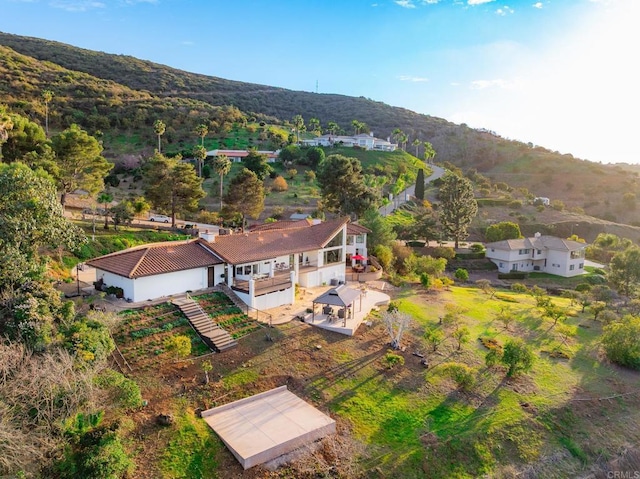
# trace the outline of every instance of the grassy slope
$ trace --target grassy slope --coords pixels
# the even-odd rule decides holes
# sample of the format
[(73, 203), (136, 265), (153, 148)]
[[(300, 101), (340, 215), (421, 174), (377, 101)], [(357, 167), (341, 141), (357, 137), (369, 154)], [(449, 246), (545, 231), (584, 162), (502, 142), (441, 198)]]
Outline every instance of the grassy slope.
[[(629, 374), (630, 382), (626, 385), (616, 384), (620, 377), (618, 369), (598, 361), (596, 350), (600, 327), (574, 311), (565, 328), (571, 337), (565, 345), (557, 327), (550, 330), (551, 323), (540, 317), (530, 296), (511, 293), (501, 293), (498, 299), (490, 299), (474, 288), (454, 288), (437, 298), (407, 290), (402, 293), (401, 310), (412, 315), (415, 321), (414, 334), (419, 336), (425, 327), (434, 327), (443, 311), (443, 302), (452, 302), (466, 309), (464, 323), (470, 328), (472, 341), (460, 352), (455, 351), (450, 339), (441, 355), (429, 355), (431, 368), (425, 372), (401, 370), (391, 375), (381, 374), (373, 364), (339, 381), (319, 378), (314, 386), (329, 395), (327, 403), (332, 410), (352, 422), (356, 433), (368, 444), (372, 454), (368, 467), (381, 467), (385, 473), (400, 477), (472, 477), (510, 465), (533, 463), (545, 456), (563, 450), (562, 444), (570, 444), (574, 454), (589, 461), (596, 458), (589, 452), (601, 448), (612, 454), (624, 438), (602, 437), (591, 439), (602, 417), (592, 420), (575, 413), (581, 409), (569, 401), (576, 397), (598, 397), (610, 395), (613, 391), (640, 386), (638, 374)], [(534, 349), (538, 358), (532, 374), (506, 383), (503, 372), (487, 370), (482, 363), (486, 349), (476, 340), (481, 336), (495, 338), (502, 343), (510, 336), (522, 336)], [(452, 383), (439, 373), (438, 364), (446, 361), (462, 362), (477, 368), (475, 389), (469, 394), (456, 391)], [(506, 332), (493, 318), (504, 305), (512, 307), (518, 319), (513, 332)], [(580, 460), (566, 456), (556, 469), (558, 477), (580, 469)], [(620, 418), (634, 402), (631, 398), (610, 405), (606, 414)], [(548, 351), (561, 349), (573, 356), (569, 361), (548, 358)], [(628, 419), (637, 425), (640, 418), (637, 413)], [(557, 303), (569, 308), (567, 300), (555, 299)], [(588, 328), (577, 327), (586, 323)]]

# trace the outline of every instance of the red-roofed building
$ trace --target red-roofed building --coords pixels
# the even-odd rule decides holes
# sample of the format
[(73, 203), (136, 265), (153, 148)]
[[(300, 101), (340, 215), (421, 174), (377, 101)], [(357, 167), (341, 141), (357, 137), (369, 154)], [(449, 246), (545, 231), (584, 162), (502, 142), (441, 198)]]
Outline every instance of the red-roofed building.
[(344, 281), (348, 238), (360, 235), (364, 231), (358, 228), (348, 235), (349, 218), (340, 218), (320, 223), (304, 220), (296, 222), (284, 222), (276, 228), (277, 222), (242, 234), (220, 235), (205, 232), (196, 240), (146, 245), (86, 261), (97, 270), (97, 278), (107, 286), (117, 286), (124, 290), (126, 298), (136, 302), (211, 287), (224, 281), (249, 306), (259, 309), (267, 309), (294, 302), (295, 285), (312, 287)]

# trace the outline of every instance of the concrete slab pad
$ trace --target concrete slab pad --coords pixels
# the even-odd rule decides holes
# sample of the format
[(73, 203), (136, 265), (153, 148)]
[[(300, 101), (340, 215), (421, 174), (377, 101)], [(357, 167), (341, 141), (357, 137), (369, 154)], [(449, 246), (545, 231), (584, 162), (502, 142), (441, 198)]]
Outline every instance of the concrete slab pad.
[(202, 417), (217, 434), (245, 469), (261, 464), (335, 432), (336, 428), (334, 420), (287, 390), (287, 386), (283, 386), (225, 405), (210, 409), (202, 413)]

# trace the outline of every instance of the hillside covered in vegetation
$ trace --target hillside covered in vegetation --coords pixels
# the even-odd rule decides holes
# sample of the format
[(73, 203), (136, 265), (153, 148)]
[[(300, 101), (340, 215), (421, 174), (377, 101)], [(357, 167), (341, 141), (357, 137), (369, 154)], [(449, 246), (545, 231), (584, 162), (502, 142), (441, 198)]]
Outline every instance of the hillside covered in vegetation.
[(381, 137), (389, 137), (395, 129), (401, 129), (408, 137), (407, 149), (411, 150), (412, 140), (430, 141), (437, 154), (436, 161), (450, 163), (465, 171), (476, 170), (496, 183), (503, 182), (514, 188), (525, 188), (535, 196), (544, 196), (561, 201), (568, 208), (614, 222), (634, 224), (638, 181), (637, 173), (621, 166), (599, 164), (578, 159), (531, 144), (504, 139), (490, 132), (475, 129), (361, 97), (303, 92), (240, 82), (186, 72), (135, 58), (86, 50), (52, 41), (0, 33), (0, 67), (0, 75), (5, 80), (0, 87), (3, 101), (14, 110), (44, 123), (45, 105), (40, 97), (46, 88), (55, 94), (49, 106), (51, 127), (58, 130), (77, 122), (91, 133), (103, 135), (106, 157), (147, 149), (152, 152), (154, 120), (161, 119), (167, 124), (165, 139), (170, 146), (167, 151), (186, 151), (199, 140), (192, 131), (199, 123), (207, 122), (211, 136), (224, 136), (234, 123), (254, 120), (263, 124), (279, 124), (290, 127), (289, 121), (297, 114), (307, 120), (317, 118), (324, 132), (330, 122), (334, 122), (345, 132), (353, 132), (353, 119), (366, 123), (366, 129)]

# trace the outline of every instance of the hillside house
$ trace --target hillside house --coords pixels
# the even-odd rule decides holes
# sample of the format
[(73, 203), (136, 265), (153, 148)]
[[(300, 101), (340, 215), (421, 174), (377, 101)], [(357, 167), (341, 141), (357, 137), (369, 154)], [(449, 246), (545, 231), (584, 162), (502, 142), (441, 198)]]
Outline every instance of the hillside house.
[(560, 276), (569, 277), (584, 274), (585, 251), (587, 244), (537, 233), (531, 238), (513, 239), (500, 241), (486, 244), (486, 257), (498, 266), (499, 273), (507, 273), (516, 271), (529, 272), (544, 272)]
[[(249, 150), (236, 150), (214, 149), (216, 150), (207, 151), (207, 157), (214, 157), (223, 155), (229, 158), (230, 162), (242, 162), (244, 158), (249, 155)], [(273, 163), (277, 161), (280, 150), (274, 151), (263, 150), (259, 150), (257, 153), (266, 155), (268, 163)]]
[(96, 279), (106, 285), (123, 288), (125, 299), (137, 302), (214, 286), (224, 281), (247, 305), (257, 309), (268, 309), (294, 302), (296, 284), (305, 287), (313, 287), (345, 281), (345, 267), (348, 237), (353, 237), (353, 247), (360, 245), (356, 241), (363, 234), (362, 230), (348, 232), (349, 218), (340, 218), (319, 223), (309, 220), (268, 224), (247, 233), (224, 235), (202, 232), (200, 238), (185, 241), (151, 244), (111, 254), (90, 260), (87, 264), (96, 268)]
[(300, 143), (304, 146), (325, 146), (325, 147), (337, 145), (337, 146), (352, 147), (356, 146), (367, 150), (390, 151), (394, 151), (398, 145), (392, 143), (388, 140), (385, 140), (374, 137), (372, 133), (368, 134), (365, 133), (353, 136), (344, 136), (328, 134), (323, 135), (316, 138), (303, 140)]

